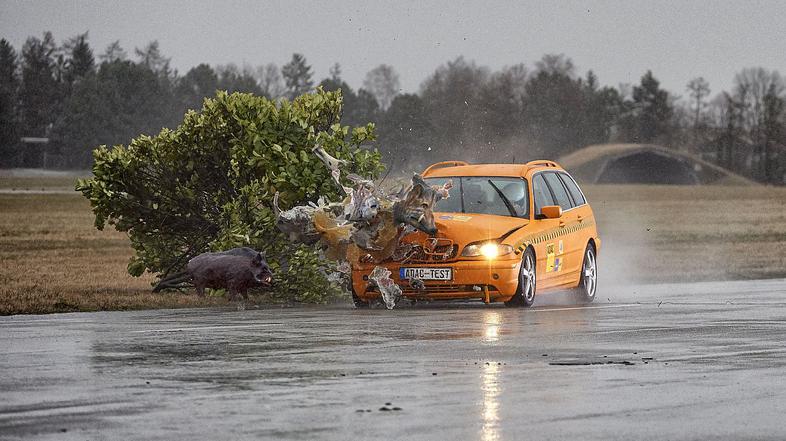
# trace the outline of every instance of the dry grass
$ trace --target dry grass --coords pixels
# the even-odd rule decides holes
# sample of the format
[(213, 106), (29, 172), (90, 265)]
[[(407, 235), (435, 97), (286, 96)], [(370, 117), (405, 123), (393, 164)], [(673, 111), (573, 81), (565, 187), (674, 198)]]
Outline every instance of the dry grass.
[(0, 189), (13, 190), (36, 191), (73, 191), (78, 178), (71, 176), (34, 177), (0, 176)]
[(125, 235), (112, 230), (98, 231), (93, 226), (93, 218), (86, 200), (75, 194), (0, 194), (0, 314), (163, 308), (227, 304), (223, 298), (201, 298), (185, 294), (151, 294), (151, 276), (133, 278), (126, 273), (126, 266), (132, 251)]
[[(600, 260), (603, 283), (649, 282), (786, 277), (786, 188), (743, 187), (590, 186), (585, 189), (596, 214), (603, 241)], [(163, 308), (226, 305), (224, 298), (199, 298), (191, 294), (154, 294), (150, 292), (152, 277), (133, 278), (126, 273), (126, 265), (132, 252), (125, 236), (112, 230), (96, 231), (87, 201), (75, 192), (68, 194), (0, 194), (0, 314)], [(33, 187), (47, 187), (43, 177)]]
[(588, 186), (585, 190), (596, 215), (603, 244), (601, 254), (604, 276), (607, 280), (623, 282), (658, 282), (786, 277), (786, 189), (758, 186), (735, 187), (717, 186)]
[(81, 177), (85, 177), (91, 174), (89, 171), (59, 171), (35, 169), (0, 169), (0, 191), (8, 192), (8, 190), (60, 192), (73, 191), (77, 180)]

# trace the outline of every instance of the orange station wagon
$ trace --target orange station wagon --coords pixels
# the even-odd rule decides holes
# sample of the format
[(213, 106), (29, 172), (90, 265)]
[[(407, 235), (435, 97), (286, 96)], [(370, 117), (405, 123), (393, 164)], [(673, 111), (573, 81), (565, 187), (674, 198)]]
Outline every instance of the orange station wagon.
[[(393, 280), (402, 288), (404, 298), (420, 300), (476, 299), (489, 303), (502, 302), (511, 307), (530, 307), (536, 295), (546, 291), (572, 289), (580, 303), (594, 301), (597, 285), (597, 256), (601, 243), (596, 228), (593, 212), (584, 195), (572, 177), (554, 161), (539, 160), (521, 164), (471, 164), (461, 161), (441, 162), (430, 166), (423, 173), (424, 180), (434, 186), (441, 186), (451, 179), (453, 184), (449, 198), (438, 201), (433, 209), (438, 232), (433, 238), (419, 231), (405, 236), (402, 241), (421, 245), (421, 252), (402, 260), (383, 263), (391, 272)], [(352, 291), (356, 307), (366, 306), (380, 295), (373, 283), (369, 283), (368, 276), (376, 264), (356, 264), (352, 270)]]

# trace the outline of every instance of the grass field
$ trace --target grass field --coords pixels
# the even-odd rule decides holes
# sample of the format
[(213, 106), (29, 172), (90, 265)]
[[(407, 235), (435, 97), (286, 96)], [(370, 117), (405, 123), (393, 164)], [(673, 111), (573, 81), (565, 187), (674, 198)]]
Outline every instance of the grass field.
[(733, 187), (723, 186), (632, 186), (588, 186), (585, 190), (596, 215), (603, 244), (599, 262), (604, 280), (611, 283), (721, 280), (786, 277), (786, 189), (758, 186)]
[[(603, 243), (600, 255), (601, 283), (610, 285), (623, 283), (786, 277), (786, 188), (746, 187), (591, 186), (584, 188), (596, 214)], [(95, 230), (88, 202), (76, 193), (33, 194), (0, 192), (0, 314), (35, 313), (220, 305), (227, 304), (223, 298), (201, 298), (188, 294), (154, 294), (150, 292), (151, 277), (133, 278), (125, 272), (131, 252), (126, 236), (111, 230)], [(46, 178), (26, 178), (27, 188), (66, 189), (75, 178)], [(21, 188), (18, 178), (0, 177), (0, 189)]]
[(113, 230), (99, 231), (95, 229), (88, 202), (77, 193), (69, 194), (0, 194), (0, 314), (36, 313), (180, 307), (226, 304), (222, 298), (204, 298), (183, 294), (152, 294), (150, 290), (152, 277), (133, 278), (126, 273), (126, 265), (132, 252), (126, 236)]
[(45, 171), (30, 169), (16, 169), (12, 170), (0, 170), (0, 190), (5, 191), (11, 190), (16, 191), (41, 191), (58, 192), (73, 191), (75, 183), (79, 177), (83, 177), (89, 175), (89, 171), (77, 172), (59, 172)]

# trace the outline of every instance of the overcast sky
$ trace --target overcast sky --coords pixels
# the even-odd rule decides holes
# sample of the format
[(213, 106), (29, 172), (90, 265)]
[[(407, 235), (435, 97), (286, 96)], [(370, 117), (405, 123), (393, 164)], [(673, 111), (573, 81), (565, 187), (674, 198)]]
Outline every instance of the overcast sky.
[(110, 42), (118, 39), (129, 53), (155, 39), (181, 74), (199, 63), (253, 65), (273, 62), (280, 65), (288, 61), (294, 51), (303, 53), (314, 68), (316, 82), (328, 75), (329, 66), (339, 61), (345, 78), (352, 87), (360, 87), (366, 72), (380, 63), (392, 64), (399, 72), (404, 91), (414, 92), (437, 66), (460, 55), (494, 69), (521, 62), (531, 66), (545, 53), (563, 53), (573, 59), (580, 72), (593, 69), (603, 84), (636, 83), (645, 71), (650, 68), (665, 87), (681, 95), (691, 77), (704, 76), (710, 83), (713, 95), (731, 86), (734, 73), (744, 67), (757, 66), (786, 71), (786, 1), (588, 1), (491, 1), (485, 2), (445, 1), (393, 1), (389, 2), (341, 1), (304, 2), (294, 1), (53, 1), (20, 1), (0, 0), (0, 36), (9, 40), (18, 50), (27, 37), (51, 30), (58, 41), (89, 30), (89, 41), (99, 54)]

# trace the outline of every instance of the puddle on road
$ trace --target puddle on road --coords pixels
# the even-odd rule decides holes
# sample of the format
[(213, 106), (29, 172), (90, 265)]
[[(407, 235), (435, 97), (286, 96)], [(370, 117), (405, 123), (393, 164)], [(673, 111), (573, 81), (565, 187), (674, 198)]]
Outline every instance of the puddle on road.
[(631, 366), (636, 364), (635, 362), (631, 362), (626, 360), (620, 361), (614, 361), (611, 360), (607, 361), (576, 361), (554, 362), (549, 362), (549, 365), (556, 366), (584, 366), (607, 365), (620, 365)]

